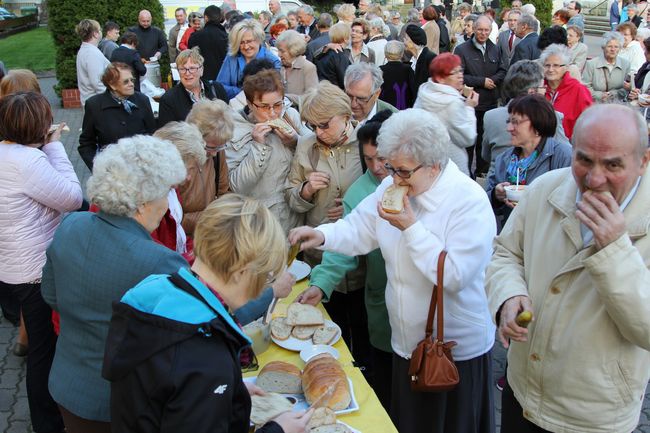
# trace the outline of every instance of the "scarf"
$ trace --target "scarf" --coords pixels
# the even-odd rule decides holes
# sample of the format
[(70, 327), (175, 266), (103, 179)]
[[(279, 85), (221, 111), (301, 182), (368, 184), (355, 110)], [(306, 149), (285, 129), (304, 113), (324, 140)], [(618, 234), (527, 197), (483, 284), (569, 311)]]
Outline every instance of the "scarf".
[(527, 171), (537, 158), (539, 155), (539, 151), (540, 145), (538, 148), (534, 150), (532, 154), (526, 158), (520, 159), (519, 155), (521, 152), (516, 149), (512, 154), (506, 170), (506, 180), (512, 184), (516, 184), (518, 180), (518, 185), (526, 185)]
[(118, 95), (111, 91), (111, 95), (114, 101), (121, 105), (128, 114), (132, 114), (133, 109), (135, 109), (139, 108), (136, 104), (130, 101), (126, 98), (120, 97)]

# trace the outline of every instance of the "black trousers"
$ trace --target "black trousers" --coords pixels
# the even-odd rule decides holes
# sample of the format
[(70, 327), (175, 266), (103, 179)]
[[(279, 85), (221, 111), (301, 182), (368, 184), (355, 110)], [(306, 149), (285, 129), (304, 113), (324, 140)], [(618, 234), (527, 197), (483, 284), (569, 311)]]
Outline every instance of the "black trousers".
[[(473, 173), (473, 177), (485, 176), (489, 169), (490, 162), (483, 159), (481, 155), (483, 131), (484, 131), (484, 116), (487, 111), (475, 111), (477, 123), (477, 137), (474, 146), (467, 147), (469, 173)], [(476, 169), (472, 172), (472, 166), (474, 159), (474, 153), (476, 156)]]
[(390, 415), (399, 433), (495, 433), (496, 429), (495, 422), (491, 350), (485, 354), (466, 361), (456, 361), (460, 382), (453, 390), (445, 392), (411, 392), (408, 370), (410, 361), (397, 355), (393, 356), (392, 398)]
[(549, 431), (543, 429), (524, 418), (523, 413), (523, 409), (516, 399), (511, 388), (506, 379), (502, 395), (502, 405), (501, 428), (501, 433), (545, 433)]
[(382, 405), (387, 412), (390, 410), (391, 398), (391, 383), (392, 373), (393, 353), (380, 350), (371, 346), (371, 360), (369, 368), (369, 375), (366, 376), (370, 384)]
[(27, 356), (26, 377), (27, 394), (33, 430), (38, 433), (62, 432), (64, 427), (60, 413), (48, 390), (48, 379), (55, 351), (56, 339), (51, 319), (52, 311), (42, 298), (40, 290), (40, 284), (8, 284), (0, 281), (0, 291), (11, 293), (18, 301), (22, 312), (29, 341), (29, 351)]

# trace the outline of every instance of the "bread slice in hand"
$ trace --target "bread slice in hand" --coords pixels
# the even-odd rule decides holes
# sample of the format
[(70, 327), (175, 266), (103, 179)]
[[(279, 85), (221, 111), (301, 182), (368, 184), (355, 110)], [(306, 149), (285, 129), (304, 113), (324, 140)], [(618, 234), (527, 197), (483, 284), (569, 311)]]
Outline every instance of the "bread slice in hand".
[(408, 190), (408, 186), (400, 186), (395, 184), (391, 184), (384, 192), (382, 198), (381, 205), (383, 210), (388, 213), (402, 213), (404, 206), (404, 197)]
[(306, 340), (311, 339), (315, 332), (321, 325), (296, 325), (292, 331), (292, 335), (296, 338), (302, 340)]
[(320, 344), (329, 345), (333, 343), (338, 334), (338, 329), (334, 326), (321, 326), (316, 329), (312, 338), (314, 344)]
[(274, 392), (284, 394), (302, 394), (301, 371), (299, 368), (292, 364), (280, 361), (273, 361), (265, 365), (259, 373), (255, 384), (267, 392)]
[(292, 326), (286, 323), (286, 317), (279, 317), (272, 320), (270, 324), (271, 329), (271, 333), (273, 337), (279, 340), (286, 340), (290, 337), (292, 330)]
[(273, 393), (268, 393), (264, 396), (254, 395), (251, 396), (252, 406), (250, 418), (252, 423), (259, 426), (263, 425), (283, 413), (292, 410), (293, 404), (282, 395)]
[(286, 323), (293, 326), (298, 325), (322, 325), (324, 321), (322, 313), (318, 308), (308, 304), (293, 303), (288, 306)]
[(307, 432), (309, 432), (314, 428), (326, 425), (336, 424), (336, 414), (330, 409), (326, 407), (319, 407), (315, 409), (313, 414), (307, 426)]

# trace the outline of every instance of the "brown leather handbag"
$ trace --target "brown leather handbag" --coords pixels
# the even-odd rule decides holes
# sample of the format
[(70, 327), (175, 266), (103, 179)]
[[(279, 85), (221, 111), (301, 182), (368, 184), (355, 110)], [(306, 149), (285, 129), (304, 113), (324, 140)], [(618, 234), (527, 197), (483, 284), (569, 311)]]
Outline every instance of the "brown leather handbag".
[[(426, 327), (425, 338), (419, 342), (412, 355), (408, 373), (411, 378), (411, 390), (422, 392), (433, 392), (448, 391), (454, 388), (459, 382), (459, 375), (451, 354), (451, 349), (457, 344), (455, 341), (443, 342), (444, 329), (443, 324), (444, 319), (443, 310), (443, 289), (444, 261), (448, 252), (442, 251), (439, 256), (437, 267), (437, 285), (434, 285)], [(437, 319), (437, 334), (435, 340), (433, 336), (433, 319), (437, 307), (438, 312)]]

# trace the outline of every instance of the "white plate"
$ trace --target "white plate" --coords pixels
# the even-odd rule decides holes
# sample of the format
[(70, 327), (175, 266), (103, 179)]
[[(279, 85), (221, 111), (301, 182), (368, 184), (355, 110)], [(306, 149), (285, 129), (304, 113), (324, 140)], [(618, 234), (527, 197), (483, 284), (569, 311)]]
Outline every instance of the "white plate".
[[(303, 340), (296, 338), (291, 335), (287, 340), (282, 340), (276, 339), (271, 333), (271, 338), (274, 343), (281, 347), (291, 351), (300, 352), (304, 349), (310, 348), (313, 344), (312, 339)], [(341, 337), (341, 330), (339, 326), (332, 321), (325, 319), (324, 322), (324, 326), (333, 326), (337, 328), (337, 333), (330, 346), (334, 345)]]
[(300, 355), (301, 359), (306, 363), (315, 356), (325, 353), (329, 354), (336, 359), (340, 358), (338, 350), (328, 345), (313, 345), (302, 350), (301, 349)]
[(299, 281), (309, 276), (311, 271), (311, 267), (306, 263), (302, 261), (298, 260), (294, 260), (294, 261), (288, 269), (289, 273), (290, 273), (295, 277), (297, 281)]
[[(351, 396), (351, 400), (350, 405), (345, 409), (334, 412), (339, 415), (354, 412), (359, 410), (359, 406), (357, 402), (355, 397), (353, 384), (350, 378), (348, 377), (349, 388)], [(282, 394), (282, 395), (296, 398), (297, 402), (293, 405), (293, 411), (298, 411), (307, 410), (309, 407), (309, 405), (305, 399), (304, 394)], [(244, 382), (256, 383), (257, 376), (252, 377), (248, 377), (244, 378)], [(358, 430), (352, 430), (358, 433)]]

